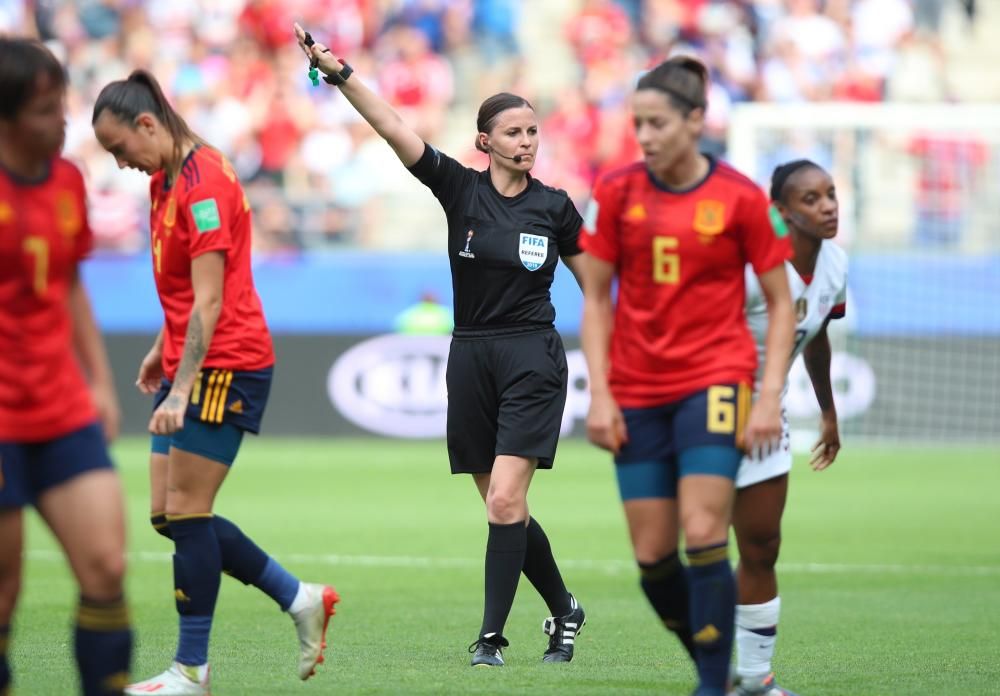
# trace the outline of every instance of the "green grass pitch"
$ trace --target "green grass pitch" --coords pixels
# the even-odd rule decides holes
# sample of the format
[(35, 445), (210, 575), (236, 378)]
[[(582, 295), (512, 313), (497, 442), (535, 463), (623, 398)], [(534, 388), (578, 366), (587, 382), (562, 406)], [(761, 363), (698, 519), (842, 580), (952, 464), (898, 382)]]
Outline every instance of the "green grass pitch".
[[(471, 670), (466, 647), (475, 637), (482, 611), (482, 556), (486, 533), (485, 513), (469, 477), (450, 477), (443, 443), (297, 439), (249, 438), (218, 501), (217, 511), (233, 520), (302, 579), (334, 583), (343, 598), (330, 629), (326, 663), (305, 685), (296, 678), (296, 639), (290, 620), (259, 592), (224, 577), (212, 638), (213, 692), (216, 696), (255, 694), (689, 694), (694, 672), (676, 642), (658, 624), (639, 590), (608, 456), (579, 441), (563, 442), (555, 471), (537, 474), (530, 497), (531, 510), (548, 532), (568, 585), (588, 610), (588, 622), (571, 665), (542, 665), (544, 605), (523, 577), (506, 632), (511, 641), (503, 670)], [(826, 473), (812, 473), (800, 458), (793, 473), (779, 571), (783, 608), (776, 667), (782, 683), (804, 695), (1000, 694), (1000, 507), (1000, 450), (993, 448), (900, 448), (863, 446), (847, 441), (838, 463)], [(75, 598), (72, 581), (50, 535), (33, 515), (28, 531), (26, 572), (11, 652), (18, 696), (76, 693), (69, 625)], [(127, 489), (130, 558), (128, 590), (137, 636), (132, 676), (145, 679), (169, 665), (177, 639), (168, 544), (148, 524), (145, 439), (125, 439), (113, 449)]]

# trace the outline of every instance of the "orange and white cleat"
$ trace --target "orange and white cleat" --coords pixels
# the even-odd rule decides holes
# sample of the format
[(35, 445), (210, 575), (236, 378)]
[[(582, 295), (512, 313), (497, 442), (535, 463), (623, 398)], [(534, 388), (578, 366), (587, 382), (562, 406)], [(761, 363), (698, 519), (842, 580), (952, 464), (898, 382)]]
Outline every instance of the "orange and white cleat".
[(326, 647), (326, 633), (330, 618), (336, 613), (335, 604), (341, 599), (333, 587), (309, 583), (302, 583), (302, 587), (308, 595), (308, 602), (307, 606), (291, 615), (295, 624), (300, 646), (300, 658), (298, 668), (299, 679), (306, 680), (315, 674), (315, 667), (325, 661), (323, 652)]
[(157, 696), (210, 696), (209, 681), (209, 670), (208, 665), (201, 667), (193, 667), (174, 662), (168, 670), (152, 678), (127, 686), (124, 691), (125, 696), (142, 696), (153, 693)]

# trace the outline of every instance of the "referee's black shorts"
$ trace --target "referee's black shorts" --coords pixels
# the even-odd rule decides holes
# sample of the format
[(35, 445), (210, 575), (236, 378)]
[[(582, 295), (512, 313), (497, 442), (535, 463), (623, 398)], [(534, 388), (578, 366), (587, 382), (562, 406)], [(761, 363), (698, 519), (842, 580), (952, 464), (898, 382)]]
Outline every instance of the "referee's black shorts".
[(553, 327), (529, 327), (495, 332), (456, 330), (451, 346), (447, 368), (448, 409), (447, 414), (447, 443), (452, 473), (486, 473), (491, 471), (496, 455), (510, 455), (538, 459), (538, 469), (552, 468), (567, 394), (567, 366), (564, 348), (558, 332)]

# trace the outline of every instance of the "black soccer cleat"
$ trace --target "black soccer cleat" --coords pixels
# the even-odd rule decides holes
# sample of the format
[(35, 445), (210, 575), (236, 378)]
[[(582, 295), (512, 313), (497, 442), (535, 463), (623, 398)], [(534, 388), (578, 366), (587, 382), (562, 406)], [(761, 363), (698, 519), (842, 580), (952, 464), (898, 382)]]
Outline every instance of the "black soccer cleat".
[(504, 661), (502, 655), (502, 648), (509, 647), (509, 642), (503, 636), (493, 633), (482, 636), (468, 647), (469, 652), (473, 654), (471, 661), (471, 665), (475, 667), (495, 667), (504, 666)]
[(569, 662), (573, 659), (575, 639), (581, 632), (586, 622), (586, 617), (584, 609), (571, 594), (570, 597), (572, 611), (567, 615), (560, 617), (548, 617), (543, 623), (543, 630), (549, 637), (549, 646), (542, 658), (542, 662)]

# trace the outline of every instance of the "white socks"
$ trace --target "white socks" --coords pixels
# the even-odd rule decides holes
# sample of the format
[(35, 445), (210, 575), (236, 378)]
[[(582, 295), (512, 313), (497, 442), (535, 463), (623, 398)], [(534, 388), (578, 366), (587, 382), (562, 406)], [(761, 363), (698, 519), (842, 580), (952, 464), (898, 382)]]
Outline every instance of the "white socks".
[(294, 599), (287, 611), (289, 614), (295, 614), (299, 612), (307, 606), (309, 600), (309, 596), (304, 583), (300, 582)]
[(737, 674), (743, 678), (765, 677), (772, 672), (771, 664), (776, 640), (776, 631), (780, 610), (780, 597), (776, 597), (768, 602), (762, 604), (736, 605), (736, 629), (735, 640), (737, 648)]

